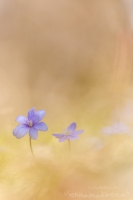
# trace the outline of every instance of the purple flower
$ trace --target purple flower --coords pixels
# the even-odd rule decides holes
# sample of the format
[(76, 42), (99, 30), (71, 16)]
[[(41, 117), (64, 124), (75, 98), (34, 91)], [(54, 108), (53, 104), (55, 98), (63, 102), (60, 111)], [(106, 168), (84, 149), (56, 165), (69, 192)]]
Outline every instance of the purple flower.
[(37, 139), (38, 135), (38, 131), (47, 131), (48, 129), (47, 125), (43, 122), (40, 122), (43, 118), (45, 114), (45, 111), (41, 110), (34, 112), (34, 108), (33, 108), (31, 109), (30, 109), (28, 113), (28, 117), (22, 116), (17, 117), (16, 120), (16, 121), (20, 123), (21, 124), (17, 126), (13, 131), (13, 135), (17, 137), (16, 138), (20, 139), (20, 138), (24, 136), (29, 132), (30, 137), (35, 140)]
[(62, 142), (66, 140), (74, 140), (79, 138), (78, 135), (82, 133), (84, 130), (77, 130), (76, 132), (75, 128), (76, 130), (76, 123), (74, 123), (76, 122), (72, 123), (68, 126), (70, 127), (65, 128), (67, 129), (62, 132), (64, 133), (58, 134), (51, 134), (60, 140), (58, 141), (61, 142)]
[(104, 127), (102, 130), (102, 134), (103, 133), (107, 135), (120, 134), (124, 134), (128, 133), (129, 130), (127, 126), (122, 122), (117, 122), (115, 123), (111, 126)]

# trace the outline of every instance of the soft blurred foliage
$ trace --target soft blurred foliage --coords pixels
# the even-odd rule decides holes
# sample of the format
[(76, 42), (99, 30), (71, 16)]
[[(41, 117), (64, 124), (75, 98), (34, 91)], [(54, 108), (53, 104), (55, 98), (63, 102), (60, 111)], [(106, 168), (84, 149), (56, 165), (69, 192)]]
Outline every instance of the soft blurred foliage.
[[(132, 69), (132, 29), (130, 16), (128, 12), (129, 4), (126, 5), (126, 1), (118, 0), (86, 0), (82, 1), (76, 0), (42, 0), (35, 1), (23, 0), (0, 0), (0, 153), (0, 200), (45, 200), (68, 200), (73, 198), (64, 194), (68, 192), (95, 193), (99, 193), (96, 188), (90, 191), (88, 186), (97, 187), (101, 185), (110, 187), (119, 186), (119, 193), (125, 192), (127, 188), (131, 195), (124, 197), (117, 197), (112, 199), (122, 199), (131, 200), (133, 196), (132, 192), (133, 166), (133, 85), (132, 78), (133, 74)], [(37, 141), (32, 141), (36, 162), (34, 162), (29, 146), (29, 135), (19, 140), (12, 136), (12, 131), (17, 124), (14, 119), (19, 115), (26, 115), (28, 110), (35, 106), (37, 110), (42, 109), (46, 110), (46, 115), (44, 120), (50, 129), (46, 132), (40, 132), (39, 137)], [(72, 121), (76, 121), (79, 129), (85, 129), (79, 140), (71, 141), (71, 154), (69, 158), (67, 142), (59, 143), (56, 139), (52, 137), (52, 133), (59, 133), (67, 127)], [(123, 121), (126, 125), (130, 127), (131, 135), (113, 135), (109, 137), (102, 135), (101, 130), (103, 127), (112, 125), (116, 121)], [(83, 197), (75, 197), (75, 199), (83, 199)], [(110, 192), (109, 189), (103, 192)], [(93, 196), (89, 199), (96, 199)], [(111, 192), (115, 193), (114, 188)]]

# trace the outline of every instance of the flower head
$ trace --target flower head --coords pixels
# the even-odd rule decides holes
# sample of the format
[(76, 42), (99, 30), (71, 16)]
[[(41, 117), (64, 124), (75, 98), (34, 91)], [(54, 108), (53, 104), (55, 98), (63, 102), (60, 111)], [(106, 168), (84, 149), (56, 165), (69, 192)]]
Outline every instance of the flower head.
[(45, 114), (45, 111), (41, 110), (35, 112), (34, 109), (35, 108), (33, 108), (29, 110), (28, 115), (27, 117), (23, 116), (20, 116), (16, 118), (16, 121), (20, 123), (21, 124), (17, 126), (13, 131), (13, 135), (17, 138), (19, 139), (25, 135), (29, 132), (30, 137), (35, 140), (37, 139), (38, 135), (38, 131), (47, 131), (48, 129), (47, 125), (43, 122), (40, 122), (43, 118)]
[(60, 140), (58, 141), (61, 142), (62, 142), (66, 140), (74, 140), (79, 138), (78, 135), (82, 133), (84, 130), (77, 130), (76, 132), (75, 128), (76, 130), (76, 123), (75, 122), (71, 123), (61, 134), (51, 134)]
[(122, 122), (117, 122), (112, 125), (113, 126), (108, 126), (102, 129), (102, 133), (107, 134), (105, 135), (119, 134), (124, 134), (128, 133), (129, 130), (127, 126)]

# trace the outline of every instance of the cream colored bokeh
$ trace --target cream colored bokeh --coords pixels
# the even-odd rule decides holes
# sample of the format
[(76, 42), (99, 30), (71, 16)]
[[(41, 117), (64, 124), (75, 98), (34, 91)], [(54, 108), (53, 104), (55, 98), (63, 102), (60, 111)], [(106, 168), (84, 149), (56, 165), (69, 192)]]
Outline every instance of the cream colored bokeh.
[[(101, 134), (101, 129), (105, 126), (110, 125), (116, 120), (123, 120), (132, 128), (133, 91), (132, 90), (132, 33), (126, 7), (121, 0), (86, 0), (82, 1), (76, 0), (49, 0), (27, 1), (8, 0), (0, 2), (0, 144), (1, 156), (0, 154), (1, 168), (0, 199), (5, 200), (9, 199), (18, 200), (24, 199), (29, 200), (43, 200), (64, 199), (68, 200), (73, 197), (63, 195), (68, 191), (72, 192), (92, 193), (88, 190), (88, 186), (97, 187), (101, 185), (113, 187), (116, 184), (119, 188), (119, 194), (127, 190), (131, 193), (124, 199), (129, 200), (133, 198), (132, 192), (133, 164), (132, 158), (133, 154), (133, 139), (128, 135), (120, 135), (108, 137)], [(39, 137), (37, 141), (33, 141), (33, 149), (38, 163), (34, 163), (29, 147), (29, 140), (28, 135), (18, 141), (12, 134), (12, 131), (17, 124), (14, 119), (19, 115), (26, 115), (28, 110), (32, 107), (36, 107), (37, 110), (42, 109), (46, 110), (46, 115), (44, 120), (50, 129), (45, 133), (39, 132)], [(59, 143), (56, 139), (52, 137), (52, 133), (60, 132), (69, 125), (72, 121), (77, 121), (77, 128), (85, 130), (80, 139), (71, 143), (71, 159), (68, 155), (68, 148), (67, 143)], [(112, 192), (116, 192), (114, 188)]]

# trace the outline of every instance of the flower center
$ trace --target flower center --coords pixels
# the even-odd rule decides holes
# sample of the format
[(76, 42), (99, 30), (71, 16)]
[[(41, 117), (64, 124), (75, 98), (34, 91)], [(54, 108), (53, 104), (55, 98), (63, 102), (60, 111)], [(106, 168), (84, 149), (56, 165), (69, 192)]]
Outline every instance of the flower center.
[(70, 132), (68, 130), (64, 130), (62, 133), (65, 135), (70, 135)]
[(33, 125), (33, 124), (32, 120), (28, 120), (27, 122), (28, 126), (32, 127)]

